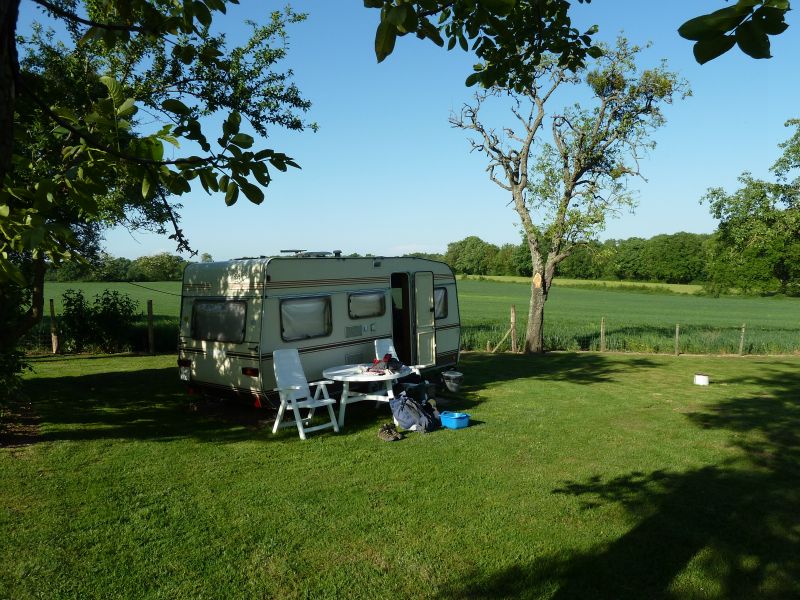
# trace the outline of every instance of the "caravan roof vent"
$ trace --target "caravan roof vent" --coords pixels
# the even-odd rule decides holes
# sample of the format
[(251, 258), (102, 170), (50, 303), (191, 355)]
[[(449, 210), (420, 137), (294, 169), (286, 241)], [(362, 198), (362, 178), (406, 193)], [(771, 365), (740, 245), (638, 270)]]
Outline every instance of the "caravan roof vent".
[(334, 250), (333, 252), (327, 251), (309, 251), (301, 249), (297, 249), (293, 250), (281, 250), (281, 253), (290, 253), (297, 257), (328, 257), (332, 255), (336, 257), (341, 257), (342, 251), (340, 250)]

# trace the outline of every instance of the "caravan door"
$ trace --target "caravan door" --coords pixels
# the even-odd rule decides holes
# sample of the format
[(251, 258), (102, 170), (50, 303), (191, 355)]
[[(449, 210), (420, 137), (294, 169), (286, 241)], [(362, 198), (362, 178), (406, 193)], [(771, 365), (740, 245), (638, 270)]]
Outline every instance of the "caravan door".
[(414, 273), (414, 299), (416, 342), (416, 356), (415, 365), (432, 365), (436, 363), (434, 298), (433, 287), (433, 273), (428, 271)]

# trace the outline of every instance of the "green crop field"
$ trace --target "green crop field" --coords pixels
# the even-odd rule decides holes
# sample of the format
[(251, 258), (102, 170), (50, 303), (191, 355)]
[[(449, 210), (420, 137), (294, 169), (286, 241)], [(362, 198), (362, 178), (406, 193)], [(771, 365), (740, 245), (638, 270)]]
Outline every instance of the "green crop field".
[[(600, 322), (605, 317), (606, 329), (606, 348), (612, 351), (673, 352), (676, 325), (680, 325), (680, 351), (684, 353), (738, 353), (742, 325), (745, 324), (744, 352), (751, 354), (794, 353), (800, 351), (800, 299), (733, 296), (716, 298), (691, 295), (682, 285), (666, 293), (642, 293), (648, 287), (638, 285), (633, 289), (565, 281), (554, 284), (545, 309), (545, 344), (550, 350), (598, 350), (600, 346)], [(516, 305), (518, 321), (518, 342), (523, 343), (530, 287), (523, 279), (506, 281), (463, 279), (459, 281), (459, 301), (463, 324), (462, 347), (467, 350), (482, 350), (499, 342), (509, 326), (510, 305)], [(155, 283), (48, 283), (45, 297), (56, 299), (56, 310), (60, 312), (60, 296), (66, 288), (81, 288), (89, 299), (106, 288), (119, 290), (139, 301), (141, 310), (145, 309), (147, 300), (152, 299), (161, 329), (162, 347), (173, 345), (179, 307), (180, 282), (159, 282)], [(38, 333), (42, 346), (48, 343), (49, 323), (43, 322)], [(510, 347), (508, 340), (502, 349)]]
[[(673, 352), (676, 323), (680, 325), (680, 351), (688, 353), (738, 353), (742, 323), (746, 325), (744, 350), (748, 353), (790, 353), (800, 351), (800, 298), (761, 298), (737, 296), (714, 298), (681, 294), (649, 294), (613, 289), (560, 287), (556, 284), (552, 287), (545, 309), (545, 343), (547, 348), (557, 350), (598, 350), (601, 318), (606, 318), (606, 349), (620, 351)], [(498, 343), (508, 328), (511, 304), (517, 306), (518, 338), (522, 340), (527, 319), (529, 287), (523, 283), (464, 280), (459, 282), (459, 295), (466, 348), (485, 349), (487, 342)]]

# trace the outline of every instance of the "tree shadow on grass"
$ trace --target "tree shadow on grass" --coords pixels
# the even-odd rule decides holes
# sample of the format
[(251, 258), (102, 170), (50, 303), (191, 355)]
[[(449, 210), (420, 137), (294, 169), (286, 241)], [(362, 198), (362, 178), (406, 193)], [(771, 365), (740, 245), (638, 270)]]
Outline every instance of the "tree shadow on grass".
[(657, 368), (662, 364), (647, 357), (633, 357), (627, 356), (620, 360), (612, 355), (573, 353), (550, 353), (542, 355), (502, 354), (472, 354), (464, 355), (459, 368), (465, 375), (463, 389), (467, 392), (477, 391), (494, 382), (521, 379), (540, 379), (548, 381), (566, 381), (579, 384), (594, 384), (612, 380), (620, 374), (632, 369)]
[[(44, 423), (37, 440), (124, 439), (167, 440), (188, 437), (209, 441), (234, 441), (253, 438), (256, 430), (270, 428), (276, 414), (274, 410), (253, 408), (236, 401), (209, 405), (200, 399), (188, 397), (173, 368), (167, 368), (31, 379), (26, 382), (27, 393), (34, 401), (34, 409)], [(595, 354), (566, 353), (539, 356), (519, 355), (465, 355), (460, 368), (465, 374), (465, 384), (458, 394), (442, 393), (442, 409), (468, 412), (484, 402), (484, 390), (494, 382), (516, 379), (536, 379), (591, 384), (609, 380), (628, 369), (658, 367), (651, 359), (626, 357), (625, 361)], [(343, 434), (353, 434), (391, 420), (391, 413), (386, 403), (363, 402), (348, 406)], [(266, 431), (257, 435), (261, 439), (281, 439), (286, 433), (274, 437)]]
[(571, 598), (616, 598), (621, 599), (698, 597), (783, 599), (800, 597), (800, 529), (797, 516), (800, 496), (800, 375), (774, 369), (758, 377), (730, 378), (729, 383), (737, 382), (761, 387), (761, 394), (728, 399), (687, 416), (698, 427), (727, 430), (735, 434), (729, 442), (744, 451), (742, 457), (730, 462), (682, 472), (659, 470), (649, 473), (635, 472), (605, 480), (598, 475), (582, 482), (568, 481), (553, 493), (581, 497), (583, 510), (591, 511), (606, 503), (623, 507), (636, 523), (625, 535), (584, 552), (565, 552), (491, 573), (475, 572), (462, 581), (452, 582), (441, 590), (441, 597), (476, 598), (532, 597)]
[(189, 437), (207, 441), (221, 442), (252, 438), (254, 430), (265, 426), (264, 420), (274, 418), (273, 411), (259, 411), (235, 403), (211, 405), (200, 399), (187, 396), (184, 386), (177, 382), (175, 368), (166, 368), (94, 374), (71, 377), (32, 379), (26, 382), (26, 390), (43, 425), (36, 441), (107, 439), (141, 439), (165, 441)]

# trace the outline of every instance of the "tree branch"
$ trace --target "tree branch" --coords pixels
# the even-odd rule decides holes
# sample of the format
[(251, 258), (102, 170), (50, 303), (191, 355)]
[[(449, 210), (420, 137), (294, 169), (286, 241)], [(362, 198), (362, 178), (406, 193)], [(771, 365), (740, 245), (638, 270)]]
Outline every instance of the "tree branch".
[(72, 12), (68, 11), (45, 0), (32, 0), (34, 3), (39, 5), (54, 15), (68, 20), (77, 23), (91, 27), (112, 31), (121, 31), (142, 33), (149, 32), (145, 28), (135, 25), (130, 25), (106, 23), (102, 23), (83, 18)]

